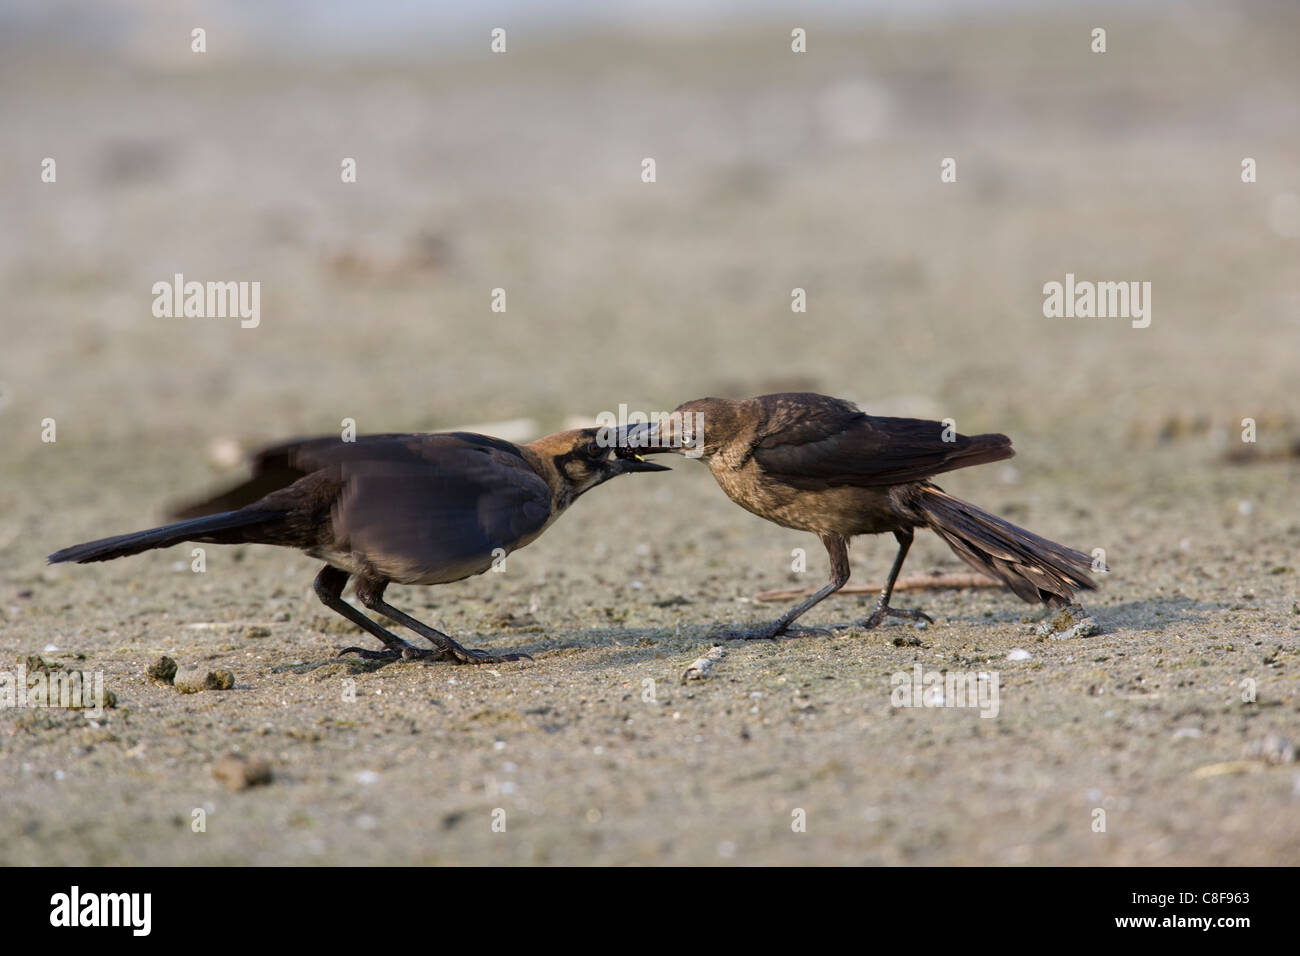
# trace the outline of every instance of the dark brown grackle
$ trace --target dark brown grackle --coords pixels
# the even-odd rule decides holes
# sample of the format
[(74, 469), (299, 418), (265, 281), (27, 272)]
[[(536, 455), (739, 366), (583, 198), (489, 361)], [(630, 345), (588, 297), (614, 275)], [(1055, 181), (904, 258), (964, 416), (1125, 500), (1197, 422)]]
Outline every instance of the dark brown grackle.
[(1001, 434), (957, 435), (938, 422), (867, 415), (850, 402), (812, 393), (780, 393), (739, 401), (709, 398), (686, 402), (661, 422), (627, 428), (625, 455), (675, 451), (702, 458), (725, 493), (745, 509), (783, 526), (818, 533), (831, 559), (830, 583), (776, 621), (758, 630), (728, 633), (727, 637), (770, 638), (787, 631), (798, 618), (849, 580), (848, 541), (854, 535), (893, 532), (899, 548), (876, 607), (862, 625), (874, 628), (887, 616), (930, 621), (921, 611), (890, 608), (891, 594), (917, 528), (927, 527), (939, 534), (968, 565), (1004, 583), (1022, 600), (1053, 605), (1070, 603), (1076, 590), (1094, 588), (1088, 555), (1047, 540), (950, 495), (926, 479), (938, 473), (1013, 457), (1010, 439)]
[[(51, 563), (103, 561), (184, 542), (270, 544), (296, 548), (326, 562), (313, 584), (320, 601), (384, 643), (383, 652), (352, 647), (341, 651), (379, 660), (451, 657), (465, 663), (494, 663), (519, 659), (527, 655), (495, 655), (462, 647), (450, 637), (393, 607), (382, 598), (388, 583), (431, 585), (460, 580), (489, 570), (494, 560), (531, 543), (586, 490), (624, 473), (668, 470), (632, 456), (611, 457), (610, 436), (597, 428), (560, 432), (522, 446), (472, 433), (373, 435), (347, 442), (335, 437), (293, 441), (267, 449), (254, 458), (254, 475), (243, 484), (208, 501), (179, 510), (176, 524), (73, 546), (48, 556)], [(437, 650), (414, 648), (340, 598), (349, 576), (357, 575), (356, 593), (362, 604), (430, 640)]]

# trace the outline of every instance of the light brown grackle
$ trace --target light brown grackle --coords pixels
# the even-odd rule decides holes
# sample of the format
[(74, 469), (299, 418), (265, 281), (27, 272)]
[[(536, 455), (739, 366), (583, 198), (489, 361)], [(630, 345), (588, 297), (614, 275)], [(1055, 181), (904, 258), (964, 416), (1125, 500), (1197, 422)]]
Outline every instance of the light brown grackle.
[(877, 605), (861, 626), (876, 627), (886, 616), (931, 621), (922, 611), (891, 608), (889, 600), (917, 528), (929, 528), (941, 536), (965, 563), (1002, 582), (1024, 601), (1057, 605), (1071, 602), (1077, 590), (1094, 588), (1089, 556), (1041, 537), (952, 496), (928, 480), (934, 474), (1013, 457), (1010, 439), (1001, 434), (958, 435), (939, 422), (867, 415), (851, 402), (813, 393), (779, 393), (741, 401), (707, 397), (685, 403), (663, 421), (626, 429), (623, 455), (683, 452), (702, 459), (726, 494), (745, 509), (782, 526), (817, 533), (831, 558), (829, 584), (770, 624), (753, 630), (724, 633), (724, 637), (767, 638), (789, 632), (794, 621), (849, 580), (848, 542), (853, 535), (893, 533), (899, 548)]

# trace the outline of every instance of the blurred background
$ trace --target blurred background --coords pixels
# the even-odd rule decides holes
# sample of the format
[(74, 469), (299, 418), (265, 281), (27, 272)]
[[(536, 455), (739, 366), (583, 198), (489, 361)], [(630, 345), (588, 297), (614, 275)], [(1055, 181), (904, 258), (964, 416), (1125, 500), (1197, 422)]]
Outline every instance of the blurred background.
[[(294, 635), (318, 652), (327, 615), (312, 603), (309, 560), (253, 548), (243, 574), (163, 577), (175, 553), (87, 569), (42, 568), (43, 554), (76, 541), (145, 526), (170, 502), (229, 479), (240, 450), (293, 435), (336, 432), (349, 417), (361, 432), (438, 429), (527, 418), (506, 437), (530, 437), (619, 406), (658, 411), (695, 397), (810, 389), (852, 399), (873, 413), (955, 419), (961, 432), (1006, 431), (1020, 457), (943, 482), (953, 491), (1084, 550), (1103, 545), (1116, 572), (1096, 600), (1108, 635), (1136, 646), (1233, 631), (1236, 647), (1295, 643), (1300, 327), (1300, 8), (1294, 2), (816, 2), (444, 3), (3, 0), (0, 4), (0, 553), (6, 590), (0, 620), (15, 645), (115, 629), (100, 650), (155, 640), (168, 615), (258, 617), (274, 581), (292, 582)], [(517, 574), (479, 578), (419, 599), (480, 634), (500, 633), (499, 607), (531, 608), (549, 630), (613, 625), (704, 628), (729, 614), (769, 611), (727, 603), (761, 588), (812, 582), (789, 572), (791, 547), (809, 547), (811, 578), (825, 573), (815, 540), (759, 522), (728, 503), (701, 468), (683, 462), (670, 477), (602, 490), (517, 560)], [(152, 285), (178, 273), (188, 280), (261, 282), (260, 327), (244, 330), (237, 319), (154, 317)], [(1045, 318), (1043, 285), (1078, 279), (1152, 283), (1150, 327), (1115, 318)], [(1262, 820), (1287, 801), (1289, 782), (1260, 805), (1229, 789), (1189, 810), (1181, 836), (1157, 835), (1125, 861), (1205, 862), (1204, 820), (1239, 812)], [(1005, 596), (952, 594), (932, 600), (946, 614), (996, 614), (1009, 628), (1025, 610)], [(911, 859), (958, 859), (1012, 845), (995, 826), (936, 856), (923, 834)], [(855, 582), (879, 579), (892, 549), (876, 541), (855, 549)], [(930, 537), (915, 549), (908, 570), (962, 566)], [(1170, 730), (1161, 723), (1126, 780), (1135, 792)], [(1205, 626), (1204, 609), (1246, 601), (1251, 620)], [(1062, 837), (1041, 860), (1078, 861), (1081, 843)], [(661, 610), (654, 590), (719, 601)], [(1222, 831), (1222, 855), (1240, 851), (1243, 833)], [(57, 446), (41, 443), (44, 418), (57, 421)], [(1278, 844), (1259, 835), (1255, 859), (1270, 859)], [(807, 30), (807, 53), (791, 52), (793, 28)], [(357, 183), (340, 182), (343, 159), (356, 159)], [(1257, 422), (1258, 443), (1240, 442), (1245, 417)], [(41, 182), (44, 158), (57, 160), (57, 183)], [(194, 27), (206, 30), (206, 53), (190, 52)], [(807, 312), (791, 312), (792, 289), (806, 290)], [(946, 157), (956, 159), (956, 183), (939, 180)], [(1091, 52), (1095, 27), (1106, 29), (1106, 53)], [(506, 30), (506, 53), (489, 50), (496, 27)], [(644, 158), (655, 159), (657, 182), (641, 182)], [(1242, 182), (1244, 158), (1256, 160), (1257, 182)]]
[[(1223, 427), (1289, 407), (1299, 327), (1300, 164), (1294, 3), (1090, 5), (1015, 3), (765, 3), (495, 4), (155, 2), (8, 2), (1, 17), (3, 377), (11, 452), (40, 441), (33, 419), (54, 416), (67, 436), (195, 441), (223, 431), (254, 439), (335, 428), (348, 415), (364, 430), (425, 428), (530, 416), (547, 426), (626, 403), (653, 411), (698, 396), (809, 387), (856, 399), (878, 410), (956, 417), (963, 430), (1015, 427), (1115, 435), (1203, 415)], [(150, 286), (179, 272), (192, 279), (261, 281), (262, 326), (246, 331), (230, 320), (154, 318)], [(1044, 319), (1042, 285), (1070, 273), (1082, 278), (1153, 282), (1153, 324), (1139, 331), (1120, 319)], [(1108, 28), (1108, 52), (1091, 53), (1091, 28)], [(791, 53), (791, 27), (808, 30), (808, 53)], [(489, 31), (507, 29), (507, 54), (491, 54)], [(342, 158), (357, 159), (358, 183), (340, 182)], [(192, 26), (207, 30), (207, 53), (190, 52)], [(42, 158), (57, 159), (57, 185), (40, 181)], [(940, 183), (942, 158), (957, 159), (957, 183)], [(1244, 156), (1258, 160), (1258, 183), (1241, 183)], [(642, 158), (657, 160), (657, 183), (640, 182)], [(807, 313), (791, 313), (792, 288), (807, 290)], [(491, 312), (491, 289), (506, 289), (507, 313)]]
[[(1300, 288), (1300, 70), (1293, 49), (1300, 13), (1293, 3), (1076, 5), (1002, 2), (781, 3), (473, 4), (250, 2), (8, 2), (0, 16), (0, 240), (3, 454), (23, 476), (42, 465), (41, 420), (57, 421), (62, 476), (79, 451), (104, 475), (104, 503), (125, 504), (114, 469), (156, 454), (176, 483), (203, 481), (178, 461), (232, 466), (233, 450), (296, 434), (334, 432), (349, 417), (361, 432), (430, 429), (528, 419), (505, 437), (523, 438), (619, 407), (666, 410), (689, 398), (809, 388), (852, 399), (876, 413), (955, 419), (963, 432), (1006, 431), (1044, 467), (1112, 476), (1165, 441), (1202, 442), (1206, 462), (1237, 446), (1243, 417), (1258, 421), (1258, 450), (1284, 455), (1295, 441)], [(1151, 327), (1135, 330), (1125, 319), (1045, 319), (1042, 287), (1070, 273), (1081, 279), (1152, 282)], [(244, 330), (235, 319), (155, 318), (152, 285), (179, 272), (191, 280), (261, 282), (261, 325)], [(807, 53), (791, 52), (792, 27), (807, 30)], [(940, 162), (956, 159), (957, 182), (940, 182)], [(493, 28), (506, 30), (506, 54), (490, 52)], [(56, 159), (57, 183), (41, 182), (43, 158)], [(1107, 29), (1107, 52), (1092, 53), (1094, 27)], [(356, 159), (357, 183), (341, 182), (343, 159)], [(1242, 183), (1243, 158), (1256, 160), (1258, 182)], [(807, 312), (791, 312), (792, 289), (806, 290)], [(643, 158), (655, 159), (657, 182), (641, 182)], [(206, 30), (206, 53), (191, 52), (194, 27)], [(7, 535), (22, 528), (10, 490)], [(506, 312), (492, 312), (492, 289), (505, 289)], [(1114, 539), (1125, 518), (1097, 532)]]

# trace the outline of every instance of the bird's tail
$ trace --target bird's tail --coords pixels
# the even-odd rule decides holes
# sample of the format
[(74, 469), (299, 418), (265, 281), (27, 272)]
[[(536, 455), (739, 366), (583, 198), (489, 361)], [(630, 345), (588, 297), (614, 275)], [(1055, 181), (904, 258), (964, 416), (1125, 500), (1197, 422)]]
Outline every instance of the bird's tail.
[(976, 570), (1004, 583), (1021, 599), (1030, 603), (1040, 602), (1051, 605), (1073, 603), (1075, 591), (1095, 589), (1096, 585), (1087, 572), (1094, 568), (1088, 555), (1041, 537), (946, 493), (933, 485), (921, 487), (915, 501), (929, 527), (944, 538), (957, 555)]
[(175, 523), (160, 527), (79, 544), (53, 553), (47, 558), (51, 564), (66, 562), (84, 563), (104, 561), (186, 541), (198, 541), (212, 543), (237, 543), (260, 540), (258, 532), (266, 523), (283, 517), (283, 512), (260, 510), (237, 510)]

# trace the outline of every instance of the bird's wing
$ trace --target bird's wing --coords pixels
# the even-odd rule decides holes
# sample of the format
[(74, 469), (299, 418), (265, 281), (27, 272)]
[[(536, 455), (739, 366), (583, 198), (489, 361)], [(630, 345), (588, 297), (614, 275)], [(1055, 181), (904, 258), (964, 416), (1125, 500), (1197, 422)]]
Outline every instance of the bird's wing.
[[(171, 508), (168, 514), (174, 519), (187, 519), (236, 510), (254, 503), (274, 492), (288, 487), (300, 479), (334, 461), (356, 456), (392, 454), (386, 450), (406, 440), (436, 436), (430, 435), (393, 433), (358, 436), (354, 441), (346, 442), (338, 435), (294, 439), (264, 448), (254, 453), (250, 459), (252, 474), (246, 481), (210, 498)], [(472, 443), (513, 450), (511, 445), (498, 439), (469, 433), (444, 433)]]
[(451, 580), (484, 570), (498, 549), (505, 554), (543, 529), (551, 513), (551, 490), (511, 445), (508, 450), (447, 435), (409, 436), (371, 449), (368, 454), (348, 454), (332, 449), (320, 457), (332, 459), (325, 465), (342, 479), (342, 490), (333, 508), (333, 531), (339, 550), (356, 552), (388, 577), (404, 582)]
[(870, 416), (846, 402), (830, 399), (823, 401), (776, 402), (768, 410), (765, 436), (753, 448), (753, 460), (764, 472), (796, 488), (813, 489), (844, 485), (868, 487), (883, 486), (918, 480), (961, 467), (1013, 457), (1014, 453), (1008, 437), (994, 434), (971, 436), (957, 435), (938, 422), (913, 419)]
[[(294, 439), (261, 449), (250, 457), (252, 473), (249, 479), (213, 497), (169, 508), (169, 515), (174, 519), (187, 519), (239, 509), (258, 501), (267, 495), (291, 485), (316, 469), (302, 460), (336, 445), (344, 444), (340, 436)], [(353, 445), (361, 446), (407, 436), (397, 435), (374, 435), (360, 437)]]

